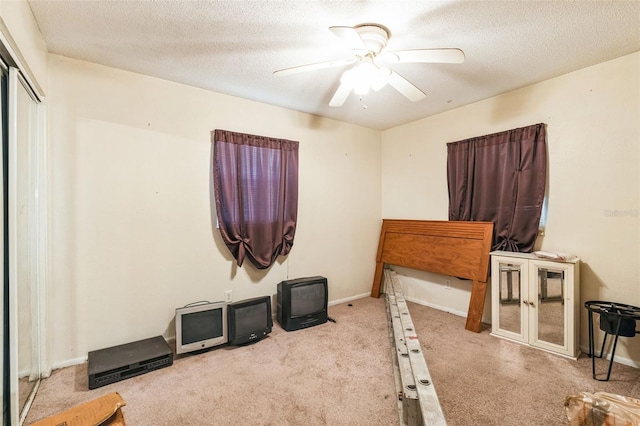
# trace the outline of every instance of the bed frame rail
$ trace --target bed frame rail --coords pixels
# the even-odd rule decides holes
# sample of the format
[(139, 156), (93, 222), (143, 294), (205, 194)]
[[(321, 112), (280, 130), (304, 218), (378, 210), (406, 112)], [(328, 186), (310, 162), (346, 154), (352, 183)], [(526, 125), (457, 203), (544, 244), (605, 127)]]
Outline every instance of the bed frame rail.
[(447, 424), (416, 333), (400, 284), (395, 272), (385, 268), (384, 277), (387, 309), (394, 362), (394, 368), (399, 401), (398, 407), (400, 420), (402, 425), (412, 426), (416, 425), (443, 426)]

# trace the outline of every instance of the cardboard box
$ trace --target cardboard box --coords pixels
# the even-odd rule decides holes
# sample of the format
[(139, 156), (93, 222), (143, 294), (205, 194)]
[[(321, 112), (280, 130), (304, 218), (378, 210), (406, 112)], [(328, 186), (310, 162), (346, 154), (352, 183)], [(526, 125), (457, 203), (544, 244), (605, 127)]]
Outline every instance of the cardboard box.
[(121, 409), (126, 404), (118, 392), (113, 392), (55, 415), (39, 421), (32, 424), (32, 426), (125, 426), (125, 422), (124, 415)]

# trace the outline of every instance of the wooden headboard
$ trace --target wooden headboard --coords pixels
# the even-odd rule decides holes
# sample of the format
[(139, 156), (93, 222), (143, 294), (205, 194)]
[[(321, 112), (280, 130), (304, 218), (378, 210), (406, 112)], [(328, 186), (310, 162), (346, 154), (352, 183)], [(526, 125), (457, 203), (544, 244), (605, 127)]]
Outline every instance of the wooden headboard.
[(376, 261), (376, 267), (371, 296), (379, 298), (384, 264), (391, 264), (466, 279), (473, 280), (471, 297), (465, 329), (480, 333), (486, 292), (493, 227), (492, 222), (400, 220), (383, 219)]

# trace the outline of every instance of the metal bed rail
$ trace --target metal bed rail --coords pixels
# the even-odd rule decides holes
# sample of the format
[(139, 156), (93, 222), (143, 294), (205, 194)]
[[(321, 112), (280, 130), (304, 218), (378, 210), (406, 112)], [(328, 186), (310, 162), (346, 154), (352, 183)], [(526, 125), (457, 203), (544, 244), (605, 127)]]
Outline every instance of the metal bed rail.
[(435, 387), (433, 383), (403, 294), (401, 285), (395, 272), (385, 268), (384, 275), (384, 286), (386, 294), (387, 310), (390, 328), (390, 336), (392, 340), (392, 350), (394, 354), (394, 369), (399, 401), (400, 419), (402, 424), (411, 426), (416, 425), (443, 426), (447, 424), (438, 399)]

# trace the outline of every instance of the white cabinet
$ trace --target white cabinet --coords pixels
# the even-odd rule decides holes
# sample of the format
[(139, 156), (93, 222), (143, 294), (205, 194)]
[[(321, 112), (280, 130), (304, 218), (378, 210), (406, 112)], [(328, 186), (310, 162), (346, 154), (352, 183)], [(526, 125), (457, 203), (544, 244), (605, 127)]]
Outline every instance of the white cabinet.
[(495, 251), (491, 253), (492, 315), (492, 335), (508, 339), (576, 359), (579, 354), (579, 259), (564, 261), (546, 260), (529, 253), (518, 253)]

